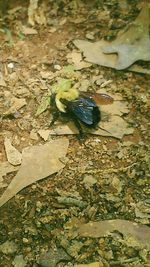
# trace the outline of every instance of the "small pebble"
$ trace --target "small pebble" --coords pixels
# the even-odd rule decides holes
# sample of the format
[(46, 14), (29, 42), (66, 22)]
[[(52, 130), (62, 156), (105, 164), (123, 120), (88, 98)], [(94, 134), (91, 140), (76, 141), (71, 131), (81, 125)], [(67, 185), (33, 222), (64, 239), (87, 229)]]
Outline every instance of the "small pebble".
[(54, 69), (57, 70), (61, 70), (61, 66), (59, 65), (54, 65)]
[(7, 64), (7, 67), (11, 69), (15, 68), (14, 67), (14, 63), (11, 62)]
[(94, 39), (94, 33), (87, 33), (86, 36), (87, 39), (92, 40)]

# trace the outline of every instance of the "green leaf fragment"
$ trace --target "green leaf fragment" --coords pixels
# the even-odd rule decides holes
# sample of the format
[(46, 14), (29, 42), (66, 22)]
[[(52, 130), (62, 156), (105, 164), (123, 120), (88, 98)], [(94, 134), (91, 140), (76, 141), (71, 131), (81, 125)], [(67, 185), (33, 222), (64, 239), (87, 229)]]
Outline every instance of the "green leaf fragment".
[(49, 105), (50, 107), (50, 96), (43, 96), (40, 104), (38, 107), (37, 111), (35, 115), (38, 116), (45, 111), (48, 107)]

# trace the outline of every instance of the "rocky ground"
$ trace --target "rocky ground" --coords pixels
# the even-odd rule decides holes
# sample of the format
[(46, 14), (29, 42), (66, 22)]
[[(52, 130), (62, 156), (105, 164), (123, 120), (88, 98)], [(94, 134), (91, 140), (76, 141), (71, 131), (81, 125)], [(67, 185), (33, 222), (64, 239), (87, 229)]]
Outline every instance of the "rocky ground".
[[(55, 134), (47, 136), (47, 130), (51, 130), (49, 126), (52, 116), (49, 108), (37, 117), (36, 114), (42, 99), (60, 78), (71, 79), (78, 89), (85, 91), (89, 89), (104, 90), (115, 97), (119, 95), (126, 104), (128, 111), (120, 115), (132, 130), (128, 135), (123, 127), (115, 130), (122, 133), (122, 139), (93, 133), (88, 133), (84, 139), (79, 140), (77, 135), (64, 134), (70, 144), (65, 155), (61, 159), (63, 168), (49, 176), (24, 188), (0, 208), (0, 266), (31, 267), (41, 266), (46, 267), (83, 265), (91, 265), (91, 267), (126, 266), (150, 266), (150, 232), (149, 228), (150, 218), (150, 200), (149, 173), (150, 169), (149, 136), (149, 122), (150, 118), (149, 105), (150, 80), (148, 74), (132, 72), (127, 69), (121, 71), (85, 62), (70, 73), (63, 68), (70, 65), (74, 59), (70, 60), (70, 53), (80, 53), (71, 41), (75, 39), (82, 39), (96, 41), (102, 38), (106, 40), (114, 39), (119, 30), (123, 28), (136, 18), (139, 13), (140, 7), (139, 1), (88, 1), (62, 1), (50, 1), (41, 3), (33, 16), (29, 15), (29, 4), (24, 1), (11, 2), (6, 7), (1, 4), (2, 13), (0, 41), (1, 45), (0, 55), (1, 119), (0, 143), (2, 150), (0, 156), (1, 167), (10, 158), (6, 153), (7, 141), (21, 153), (24, 148), (40, 144), (44, 145), (49, 141), (60, 140), (64, 136)], [(0, 190), (2, 194), (17, 172), (20, 162), (11, 167), (7, 165), (0, 181)], [(30, 161), (32, 166), (39, 156), (37, 152)], [(150, 63), (138, 63), (148, 69)], [(122, 106), (118, 104), (117, 108), (119, 113)], [(98, 224), (86, 225), (90, 222), (95, 222)], [(82, 62), (75, 58), (77, 65)], [(62, 120), (55, 125), (63, 125)], [(25, 170), (28, 174), (28, 165)]]

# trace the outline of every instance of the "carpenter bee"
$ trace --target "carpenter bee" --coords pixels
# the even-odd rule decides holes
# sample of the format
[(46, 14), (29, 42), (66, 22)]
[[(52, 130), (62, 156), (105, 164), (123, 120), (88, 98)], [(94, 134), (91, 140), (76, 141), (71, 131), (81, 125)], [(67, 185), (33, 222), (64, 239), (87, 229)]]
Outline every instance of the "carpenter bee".
[(55, 106), (55, 110), (53, 113), (53, 119), (50, 125), (52, 125), (58, 118), (61, 113), (61, 115), (65, 114), (68, 118), (72, 120), (78, 129), (80, 138), (81, 137), (83, 137), (84, 133), (83, 134), (83, 129), (82, 125), (88, 128), (96, 128), (101, 120), (101, 112), (98, 106), (98, 104), (108, 104), (113, 102), (113, 98), (109, 96), (106, 94), (101, 94), (88, 92), (86, 93), (79, 93), (78, 89), (72, 88), (71, 88), (67, 90), (61, 90), (52, 94), (51, 103), (52, 101), (53, 106)]

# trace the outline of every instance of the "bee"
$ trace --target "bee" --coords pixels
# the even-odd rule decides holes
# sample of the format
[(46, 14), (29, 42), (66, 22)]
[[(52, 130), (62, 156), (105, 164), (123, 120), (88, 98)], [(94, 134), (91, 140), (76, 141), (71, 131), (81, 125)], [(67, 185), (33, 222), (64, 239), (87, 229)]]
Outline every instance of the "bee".
[(98, 108), (98, 104), (109, 104), (113, 102), (113, 98), (110, 96), (106, 94), (101, 94), (89, 92), (83, 93), (79, 93), (78, 89), (73, 88), (69, 88), (71, 89), (63, 90), (59, 90), (53, 94), (52, 95), (51, 99), (51, 103), (54, 108), (53, 117), (52, 121), (50, 125), (54, 125), (53, 124), (58, 118), (60, 114), (63, 115), (63, 114), (73, 121), (79, 132), (79, 137), (83, 137), (84, 136), (83, 127), (84, 126), (88, 128), (93, 128), (93, 129), (97, 128), (99, 123), (101, 120), (101, 112), (99, 106)]

